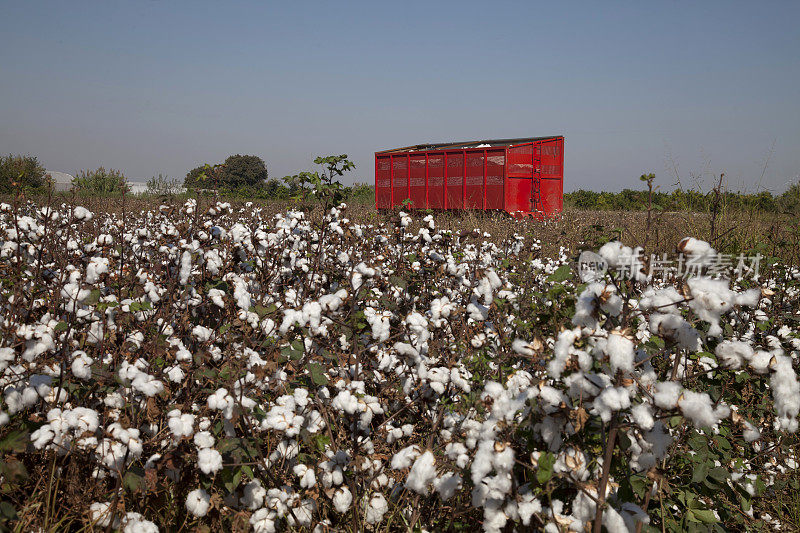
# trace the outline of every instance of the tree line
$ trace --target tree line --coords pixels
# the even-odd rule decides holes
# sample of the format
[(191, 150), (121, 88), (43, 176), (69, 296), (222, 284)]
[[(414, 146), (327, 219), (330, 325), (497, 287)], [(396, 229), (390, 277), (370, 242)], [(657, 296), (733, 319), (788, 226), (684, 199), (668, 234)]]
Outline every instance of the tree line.
[[(229, 198), (286, 200), (301, 197), (306, 198), (315, 187), (315, 180), (319, 181), (319, 173), (303, 172), (280, 179), (270, 178), (266, 163), (259, 156), (234, 154), (221, 163), (200, 165), (190, 170), (182, 181), (159, 174), (147, 181), (147, 192), (154, 195), (192, 193), (199, 191), (215, 191)], [(792, 184), (784, 193), (776, 194), (766, 191), (747, 193), (722, 190), (715, 196), (714, 191), (704, 192), (694, 189), (677, 189), (669, 192), (641, 190), (627, 188), (619, 192), (599, 192), (582, 189), (564, 194), (564, 206), (570, 208), (592, 210), (614, 210), (625, 211), (646, 209), (650, 199), (654, 210), (706, 212), (716, 201), (731, 209), (800, 214), (800, 182)], [(0, 157), (0, 194), (8, 194), (20, 189), (36, 194), (44, 194), (52, 184), (44, 168), (35, 156), (9, 155)], [(131, 191), (128, 182), (122, 171), (100, 167), (93, 170), (82, 170), (73, 178), (72, 187), (78, 194), (109, 196)], [(344, 200), (368, 202), (374, 199), (374, 186), (365, 184), (358, 184), (348, 187), (341, 187), (341, 195)], [(351, 170), (355, 166), (344, 155), (316, 158), (315, 163), (324, 166), (334, 159), (346, 165), (344, 170)]]

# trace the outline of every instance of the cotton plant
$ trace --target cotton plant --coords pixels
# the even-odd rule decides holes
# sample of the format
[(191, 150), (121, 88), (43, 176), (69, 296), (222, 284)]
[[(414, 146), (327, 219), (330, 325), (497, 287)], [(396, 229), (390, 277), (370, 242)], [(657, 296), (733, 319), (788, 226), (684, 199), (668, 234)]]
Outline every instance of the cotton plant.
[[(319, 216), (295, 209), (275, 214), (260, 205), (192, 199), (139, 212), (102, 213), (71, 205), (0, 207), (0, 268), (15, 275), (15, 285), (0, 285), (3, 336), (0, 345), (0, 440), (28, 470), (45, 463), (95, 489), (76, 511), (87, 525), (137, 532), (186, 527), (232, 528), (231, 516), (253, 530), (408, 527), (432, 530), (448, 527), (441, 517), (456, 513), (483, 531), (514, 529), (629, 531), (666, 522), (660, 505), (698, 521), (729, 520), (707, 500), (683, 504), (665, 489), (675, 478), (670, 463), (695, 460), (698, 480), (706, 471), (724, 495), (739, 494), (748, 526), (760, 518), (751, 505), (796, 471), (799, 461), (783, 444), (797, 429), (800, 394), (796, 373), (800, 335), (791, 321), (770, 321), (778, 298), (797, 306), (800, 271), (789, 267), (758, 284), (697, 272), (687, 279), (653, 280), (647, 273), (646, 251), (614, 240), (596, 250), (610, 270), (585, 283), (571, 275), (569, 265), (576, 252), (563, 247), (546, 256), (541, 242), (519, 231), (501, 239), (471, 226), (452, 231), (433, 215), (361, 220), (345, 205), (331, 205)], [(676, 249), (695, 261), (713, 261), (716, 251), (705, 241), (685, 238)], [(156, 513), (151, 491), (170, 491), (173, 514)], [(31, 482), (16, 480), (19, 496)]]

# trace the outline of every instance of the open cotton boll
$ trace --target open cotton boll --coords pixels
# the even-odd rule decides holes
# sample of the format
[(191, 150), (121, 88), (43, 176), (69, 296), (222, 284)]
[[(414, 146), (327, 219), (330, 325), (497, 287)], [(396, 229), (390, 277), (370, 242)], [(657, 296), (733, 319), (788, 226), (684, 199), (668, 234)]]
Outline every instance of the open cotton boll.
[(778, 417), (775, 423), (777, 429), (784, 429), (791, 433), (797, 432), (798, 426), (797, 416), (800, 411), (800, 385), (792, 366), (792, 359), (783, 355), (776, 355), (770, 365), (772, 372), (770, 380), (775, 410)]
[(711, 427), (719, 423), (722, 418), (727, 417), (730, 413), (730, 409), (723, 404), (713, 408), (711, 397), (706, 393), (698, 393), (690, 390), (684, 389), (678, 401), (678, 405), (683, 415), (694, 423), (698, 427)]
[(179, 280), (181, 285), (187, 285), (191, 275), (192, 267), (192, 255), (190, 251), (187, 250), (183, 252), (181, 257), (180, 264)]
[(748, 343), (742, 341), (726, 340), (716, 345), (715, 354), (723, 365), (728, 368), (735, 369), (741, 368), (744, 363), (752, 358), (754, 354), (753, 349)]
[(73, 216), (76, 220), (89, 221), (93, 218), (93, 213), (84, 207), (80, 206), (76, 206), (73, 210)]
[(423, 495), (427, 495), (429, 486), (433, 481), (436, 476), (435, 461), (433, 454), (429, 451), (425, 451), (422, 455), (417, 458), (412, 467), (405, 482), (405, 486), (409, 489)]
[(91, 366), (94, 361), (84, 351), (80, 351), (73, 352), (72, 357), (73, 359), (70, 367), (73, 374), (76, 377), (83, 380), (91, 378), (92, 373)]
[(210, 495), (204, 490), (199, 488), (190, 492), (187, 496), (185, 505), (190, 514), (196, 517), (205, 517), (210, 507)]
[(342, 514), (346, 513), (349, 509), (352, 502), (352, 494), (347, 487), (341, 487), (336, 490), (332, 499), (336, 511)]
[(655, 405), (663, 409), (672, 409), (677, 408), (678, 400), (684, 388), (679, 383), (671, 381), (666, 382), (657, 382), (655, 385), (655, 390), (653, 394), (653, 397)]
[(648, 404), (642, 403), (631, 408), (631, 415), (634, 422), (637, 425), (643, 430), (648, 431), (652, 429), (654, 424), (652, 409)]
[(198, 451), (198, 468), (204, 473), (211, 476), (222, 468), (222, 456), (218, 451), (212, 448), (203, 448)]
[(210, 448), (214, 446), (215, 442), (215, 438), (213, 436), (209, 431), (204, 430), (197, 432), (194, 436), (193, 441), (195, 445), (198, 449)]
[(742, 421), (745, 428), (743, 432), (743, 438), (748, 442), (752, 442), (756, 441), (761, 438), (761, 433), (759, 429), (747, 421)]
[(391, 462), (391, 467), (396, 470), (400, 470), (409, 468), (414, 460), (419, 456), (420, 452), (418, 445), (411, 445), (395, 453)]
[(178, 410), (173, 410), (168, 413), (168, 424), (171, 431), (174, 436), (179, 439), (185, 437), (190, 437), (194, 432), (194, 428), (195, 416), (188, 413), (183, 414)]
[(623, 387), (607, 387), (601, 392), (599, 396), (594, 399), (591, 412), (600, 416), (604, 422), (610, 422), (613, 412), (621, 410), (630, 407), (630, 399), (628, 391)]
[(461, 489), (462, 483), (462, 479), (460, 475), (450, 472), (449, 472), (433, 480), (433, 487), (443, 501), (449, 500), (457, 491)]
[(717, 254), (708, 242), (691, 237), (687, 237), (682, 239), (677, 246), (678, 251), (688, 256), (691, 260), (697, 264), (706, 265), (714, 261)]
[(251, 516), (249, 522), (253, 528), (253, 533), (276, 533), (276, 524), (277, 514), (275, 511), (264, 508), (259, 508)]
[(614, 373), (618, 371), (633, 372), (634, 354), (634, 343), (628, 338), (617, 332), (612, 332), (607, 339), (605, 345), (605, 351), (609, 357), (609, 361), (611, 368)]
[[(110, 502), (95, 502), (90, 505), (89, 512), (89, 518), (93, 525), (98, 527), (107, 528), (111, 523), (112, 515)], [(120, 524), (120, 517), (118, 512), (114, 518), (113, 529), (118, 529)]]
[(380, 523), (388, 509), (388, 503), (385, 497), (380, 493), (374, 493), (369, 499), (366, 508), (365, 521), (369, 524), (374, 525)]

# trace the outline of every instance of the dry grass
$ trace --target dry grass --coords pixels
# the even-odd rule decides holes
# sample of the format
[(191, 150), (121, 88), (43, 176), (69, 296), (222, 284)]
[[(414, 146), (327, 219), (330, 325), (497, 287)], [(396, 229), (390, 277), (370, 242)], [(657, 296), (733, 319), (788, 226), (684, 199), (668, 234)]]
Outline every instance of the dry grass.
[[(575, 254), (584, 249), (595, 249), (609, 240), (618, 239), (631, 246), (643, 246), (647, 254), (673, 253), (680, 239), (690, 236), (709, 241), (721, 252), (733, 254), (753, 254), (757, 251), (766, 257), (774, 257), (785, 264), (800, 265), (800, 227), (794, 217), (755, 210), (743, 211), (728, 210), (723, 207), (717, 217), (713, 236), (712, 231), (711, 214), (694, 212), (652, 212), (652, 222), (648, 227), (646, 211), (613, 211), (566, 209), (560, 218), (544, 221), (515, 219), (504, 213), (471, 211), (434, 211), (438, 227), (458, 232), (475, 229), (490, 233), (494, 239), (501, 240), (515, 233), (535, 237), (541, 241), (543, 255), (555, 253), (563, 246)], [(99, 198), (87, 197), (74, 200), (93, 211), (106, 212), (140, 212), (160, 203), (171, 204), (182, 203), (184, 198), (163, 198), (128, 197), (123, 202), (121, 198)], [(372, 204), (355, 203), (349, 206), (349, 216), (357, 222), (378, 224), (396, 216), (394, 212), (378, 212)], [(257, 201), (269, 212), (277, 213), (298, 208), (298, 204), (291, 201)], [(320, 208), (309, 207), (310, 216), (314, 218), (320, 216)], [(215, 199), (208, 197), (200, 199), (201, 203), (211, 204)], [(415, 215), (423, 216), (430, 211), (418, 211)]]

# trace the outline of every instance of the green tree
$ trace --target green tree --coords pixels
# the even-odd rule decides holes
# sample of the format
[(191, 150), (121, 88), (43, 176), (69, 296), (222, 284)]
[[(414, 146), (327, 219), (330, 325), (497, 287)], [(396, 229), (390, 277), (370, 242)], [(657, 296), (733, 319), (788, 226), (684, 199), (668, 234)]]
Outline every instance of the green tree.
[(93, 195), (110, 195), (121, 194), (130, 190), (125, 177), (121, 171), (100, 167), (95, 170), (85, 170), (80, 172), (73, 180), (73, 186), (79, 193)]
[(0, 193), (7, 194), (11, 192), (18, 187), (29, 190), (36, 191), (41, 191), (48, 185), (49, 181), (46, 176), (44, 167), (39, 163), (37, 158), (33, 156), (10, 155), (0, 158)]
[(241, 155), (237, 154), (228, 157), (222, 165), (220, 169), (220, 186), (227, 188), (238, 188), (244, 186), (262, 186), (268, 179), (268, 173), (265, 162), (257, 156), (249, 155)]

